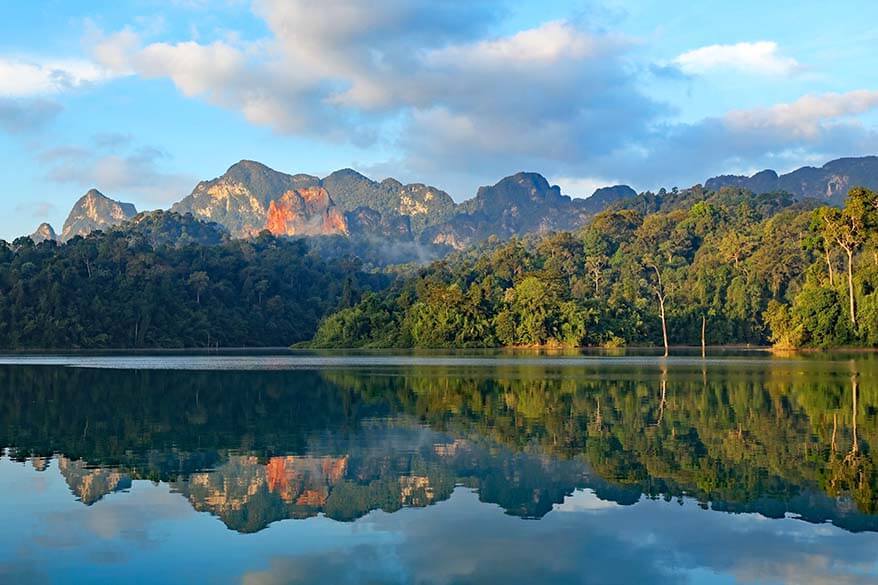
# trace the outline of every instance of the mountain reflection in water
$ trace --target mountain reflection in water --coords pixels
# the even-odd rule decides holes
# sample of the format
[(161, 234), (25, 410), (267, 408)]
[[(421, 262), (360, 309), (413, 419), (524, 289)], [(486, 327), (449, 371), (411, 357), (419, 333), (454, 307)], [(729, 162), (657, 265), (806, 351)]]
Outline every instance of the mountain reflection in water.
[[(714, 512), (754, 513), (764, 518), (814, 524), (829, 522), (848, 533), (878, 532), (878, 479), (870, 449), (878, 441), (876, 363), (870, 355), (848, 360), (768, 360), (743, 367), (733, 359), (706, 367), (657, 360), (623, 368), (601, 365), (408, 366), (282, 371), (191, 371), (107, 370), (49, 366), (0, 366), (0, 439), (6, 454), (0, 477), (23, 465), (39, 475), (59, 474), (81, 505), (98, 508), (107, 497), (138, 499), (137, 480), (150, 480), (239, 533), (261, 533), (274, 522), (319, 517), (351, 523), (378, 510), (395, 515), (405, 508), (427, 508), (471, 497), (499, 507), (507, 516), (541, 520), (577, 507), (628, 507), (648, 500), (678, 500), (681, 519), (696, 505)], [(5, 501), (20, 495), (0, 488)]]

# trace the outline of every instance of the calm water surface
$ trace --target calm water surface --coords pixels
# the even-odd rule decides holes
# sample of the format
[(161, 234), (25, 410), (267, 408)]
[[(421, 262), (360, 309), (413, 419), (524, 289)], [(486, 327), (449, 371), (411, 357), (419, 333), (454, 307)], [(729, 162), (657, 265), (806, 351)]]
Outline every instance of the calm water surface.
[(878, 359), (874, 354), (777, 357), (752, 353), (711, 358), (556, 356), (225, 355), (221, 356), (0, 356), (0, 583), (505, 584), (578, 583), (878, 583), (878, 472), (871, 452), (878, 442)]

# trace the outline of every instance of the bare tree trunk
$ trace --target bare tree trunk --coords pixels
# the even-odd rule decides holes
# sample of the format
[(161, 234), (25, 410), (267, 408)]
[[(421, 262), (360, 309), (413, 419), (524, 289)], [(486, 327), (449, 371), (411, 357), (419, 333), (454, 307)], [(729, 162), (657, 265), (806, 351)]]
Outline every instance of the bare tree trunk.
[(660, 314), (662, 328), (664, 351), (664, 357), (668, 357), (669, 353), (669, 347), (667, 331), (665, 308), (665, 296), (660, 273), (657, 266), (652, 265), (657, 277), (657, 286), (654, 288), (659, 302)]
[(829, 248), (825, 248), (825, 257), (827, 265), (830, 283), (830, 286), (834, 286), (834, 271), (831, 260)]
[(702, 358), (706, 357), (706, 316), (702, 315), (701, 339)]
[(669, 353), (669, 347), (667, 330), (665, 310), (664, 301), (664, 295), (659, 295), (660, 310), (660, 314), (661, 318), (663, 339), (664, 349), (664, 357), (668, 357)]
[(851, 323), (856, 328), (856, 315), (855, 300), (853, 280), (853, 265), (852, 267), (853, 259), (853, 250), (849, 248), (845, 248), (848, 258), (847, 266), (850, 310)]

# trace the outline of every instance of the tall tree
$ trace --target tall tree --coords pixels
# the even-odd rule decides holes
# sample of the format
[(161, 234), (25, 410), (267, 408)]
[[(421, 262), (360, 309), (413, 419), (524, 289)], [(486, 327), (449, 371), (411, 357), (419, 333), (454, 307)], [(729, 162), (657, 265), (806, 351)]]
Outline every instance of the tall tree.
[(857, 323), (854, 282), (854, 256), (865, 240), (866, 235), (864, 222), (866, 218), (862, 201), (858, 198), (849, 197), (843, 210), (827, 207), (820, 211), (824, 227), (824, 236), (827, 240), (835, 242), (846, 254), (847, 262), (847, 273), (849, 300), (849, 311), (851, 323), (855, 330)]

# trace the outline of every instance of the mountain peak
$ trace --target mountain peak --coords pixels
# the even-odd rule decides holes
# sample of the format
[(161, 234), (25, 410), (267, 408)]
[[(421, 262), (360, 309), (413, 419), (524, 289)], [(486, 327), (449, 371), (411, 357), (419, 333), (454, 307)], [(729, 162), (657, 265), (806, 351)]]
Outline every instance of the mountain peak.
[(363, 180), (372, 180), (355, 170), (350, 168), (344, 168), (335, 171), (326, 177), (324, 181), (331, 177), (338, 178), (351, 178)]
[(229, 167), (226, 172), (226, 175), (244, 172), (277, 172), (261, 162), (247, 159), (242, 159)]
[(34, 233), (30, 236), (32, 241), (36, 244), (38, 244), (44, 241), (58, 241), (59, 239), (53, 227), (49, 223), (45, 223), (40, 224)]
[(62, 232), (62, 240), (66, 241), (76, 236), (86, 236), (93, 231), (100, 230), (120, 224), (138, 214), (136, 208), (133, 204), (116, 201), (106, 196), (96, 189), (91, 189), (77, 201), (64, 224)]
[(87, 199), (96, 198), (100, 199), (109, 200), (109, 198), (102, 193), (96, 188), (92, 188), (83, 195), (82, 199)]

